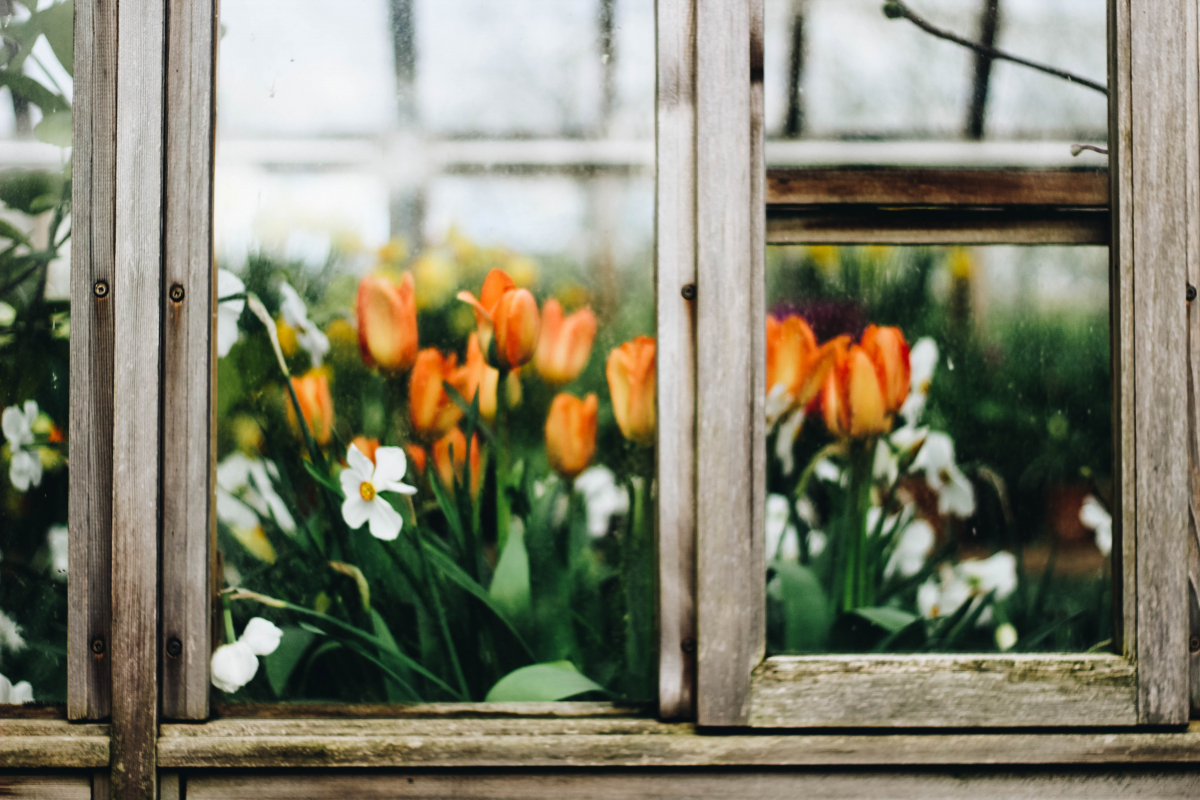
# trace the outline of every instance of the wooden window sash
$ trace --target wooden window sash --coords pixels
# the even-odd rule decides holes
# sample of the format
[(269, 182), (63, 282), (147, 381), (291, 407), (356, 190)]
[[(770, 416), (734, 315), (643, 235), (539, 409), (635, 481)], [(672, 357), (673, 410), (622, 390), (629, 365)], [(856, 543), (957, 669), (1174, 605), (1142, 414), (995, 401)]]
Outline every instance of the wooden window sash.
[[(760, 434), (745, 412), (754, 409), (763, 349), (748, 332), (738, 336), (720, 325), (736, 314), (756, 331), (763, 314), (747, 313), (762, 283), (752, 259), (737, 263), (734, 248), (698, 250), (698, 453), (712, 454), (698, 459), (698, 723), (707, 726), (798, 727), (994, 727), (1181, 725), (1188, 721), (1187, 526), (1189, 440), (1198, 451), (1196, 425), (1190, 425), (1184, 379), (1187, 367), (1186, 282), (1200, 270), (1198, 228), (1196, 8), (1190, 0), (1114, 0), (1110, 3), (1112, 284), (1115, 477), (1122, 490), (1115, 521), (1120, 544), (1113, 554), (1122, 655), (776, 657), (761, 661), (759, 622), (765, 606), (765, 580), (756, 554), (763, 537), (760, 515), (745, 502), (754, 496), (744, 479), (757, 475)], [(893, 181), (869, 223), (884, 231), (870, 242), (1103, 243), (1109, 240), (1094, 216), (1014, 215), (999, 225), (982, 210), (965, 213), (955, 205), (972, 198), (947, 193), (941, 212), (909, 206), (905, 220), (885, 204), (906, 189)], [(735, 152), (754, 165), (729, 117), (744, 119), (752, 113), (736, 99), (753, 93), (748, 67), (700, 59), (698, 65), (698, 237), (722, 240), (724, 218), (704, 213), (706, 187), (733, 208), (741, 203), (742, 174), (721, 155)], [(781, 202), (768, 212), (768, 234), (752, 244), (756, 252), (770, 241), (863, 242), (868, 224), (853, 225), (846, 213), (788, 214)], [(720, 52), (748, 34), (739, 26), (744, 4), (699, 1), (698, 26), (701, 53)], [(797, 190), (774, 173), (771, 193), (778, 200)], [(837, 189), (837, 181), (828, 174), (808, 188)], [(956, 224), (947, 224), (946, 210), (961, 216)], [(710, 137), (724, 146), (703, 148)]]

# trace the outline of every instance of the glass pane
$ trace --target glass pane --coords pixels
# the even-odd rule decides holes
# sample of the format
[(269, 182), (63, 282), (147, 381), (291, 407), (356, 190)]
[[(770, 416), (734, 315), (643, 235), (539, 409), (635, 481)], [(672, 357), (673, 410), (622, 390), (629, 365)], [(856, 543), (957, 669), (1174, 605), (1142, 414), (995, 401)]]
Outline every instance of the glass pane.
[(218, 539), (224, 565), (226, 635), (212, 660), (219, 700), (381, 702), (583, 699), (645, 701), (654, 693), (653, 472), (654, 403), (653, 246), (654, 0), (347, 0), (336, 8), (314, 0), (226, 0), (221, 7), (215, 231), (219, 271), (217, 482)]
[(768, 249), (768, 650), (773, 653), (1104, 651), (1111, 646), (1112, 448), (1107, 248), (1099, 247), (786, 247)]
[(70, 175), (73, 3), (32, 0), (0, 4), (0, 176), (0, 409), (0, 470), (0, 704), (66, 701), (67, 570), (67, 484), (70, 261)]
[[(765, 90), (768, 139), (778, 140), (767, 148), (769, 164), (874, 164), (1102, 166), (1102, 156), (1087, 152), (1073, 159), (1071, 143), (1103, 144), (1107, 137), (1107, 99), (1102, 90), (1107, 77), (1106, 0), (843, 0), (766, 0)], [(913, 14), (932, 27), (1071, 74), (1099, 85), (1090, 86), (1008, 61), (991, 59), (921, 28), (900, 11)]]

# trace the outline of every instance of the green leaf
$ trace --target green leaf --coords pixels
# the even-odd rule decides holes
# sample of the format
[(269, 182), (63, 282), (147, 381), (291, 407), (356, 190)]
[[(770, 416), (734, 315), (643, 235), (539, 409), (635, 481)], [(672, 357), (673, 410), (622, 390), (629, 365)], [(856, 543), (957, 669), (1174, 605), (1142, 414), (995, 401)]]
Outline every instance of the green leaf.
[(783, 646), (788, 653), (818, 652), (826, 647), (833, 620), (833, 616), (828, 598), (817, 577), (811, 569), (792, 562), (772, 561), (770, 566), (779, 577), (784, 621)]
[(524, 540), (524, 531), (522, 525), (513, 525), (510, 529), (507, 543), (497, 563), (489, 590), (489, 595), (497, 607), (503, 610), (509, 618), (515, 621), (528, 620), (532, 611), (529, 559)]
[(580, 673), (570, 661), (560, 661), (532, 665), (515, 670), (502, 678), (490, 689), (485, 699), (486, 702), (515, 702), (558, 701), (589, 692), (605, 692), (604, 688)]
[(35, 215), (52, 208), (58, 203), (63, 187), (63, 177), (52, 173), (33, 171), (13, 171), (0, 176), (0, 201), (9, 207), (29, 215)]
[(71, 146), (73, 133), (72, 124), (72, 113), (68, 111), (57, 111), (48, 114), (35, 126), (34, 132), (37, 139), (45, 143), (65, 148)]
[(57, 59), (67, 73), (73, 76), (74, 9), (72, 0), (66, 0), (66, 2), (57, 3), (39, 12), (37, 16), (41, 28)]
[(276, 696), (282, 698), (292, 674), (315, 637), (313, 633), (299, 627), (285, 626), (281, 628), (283, 634), (279, 644), (274, 652), (262, 659), (268, 680)]
[(15, 226), (6, 220), (0, 219), (0, 237), (8, 239), (16, 243), (25, 245), (32, 248), (32, 244), (27, 235)]
[(36, 80), (26, 75), (7, 71), (0, 71), (0, 87), (7, 86), (13, 94), (23, 97), (41, 109), (44, 114), (70, 110), (69, 104), (60, 96)]
[(319, 484), (325, 488), (333, 492), (340, 498), (344, 497), (341, 487), (328, 476), (323, 473), (308, 460), (304, 460), (303, 465), (310, 476)]
[(890, 633), (896, 633), (913, 623), (918, 617), (912, 613), (893, 607), (865, 607), (856, 609), (849, 612), (874, 624)]
[[(385, 621), (378, 611), (372, 607), (370, 613), (375, 635), (389, 647), (380, 649), (380, 658), (392, 669), (402, 675), (407, 675), (408, 671), (402, 663), (391, 657), (389, 650), (398, 651), (398, 646)], [(399, 682), (385, 675), (385, 687), (389, 703), (409, 702), (420, 699), (412, 691), (408, 684)]]

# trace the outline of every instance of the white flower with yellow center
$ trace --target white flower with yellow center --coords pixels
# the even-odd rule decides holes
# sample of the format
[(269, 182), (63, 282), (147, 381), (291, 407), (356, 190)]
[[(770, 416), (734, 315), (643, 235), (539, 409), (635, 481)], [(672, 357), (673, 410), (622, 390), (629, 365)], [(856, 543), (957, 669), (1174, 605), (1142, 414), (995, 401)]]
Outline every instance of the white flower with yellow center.
[(402, 516), (381, 495), (384, 491), (408, 495), (416, 494), (416, 488), (400, 482), (406, 472), (406, 459), (403, 449), (396, 447), (381, 447), (376, 450), (374, 463), (352, 444), (347, 453), (348, 466), (339, 476), (345, 498), (342, 508), (343, 518), (352, 530), (369, 523), (370, 534), (382, 540), (394, 540), (399, 534), (403, 523)]

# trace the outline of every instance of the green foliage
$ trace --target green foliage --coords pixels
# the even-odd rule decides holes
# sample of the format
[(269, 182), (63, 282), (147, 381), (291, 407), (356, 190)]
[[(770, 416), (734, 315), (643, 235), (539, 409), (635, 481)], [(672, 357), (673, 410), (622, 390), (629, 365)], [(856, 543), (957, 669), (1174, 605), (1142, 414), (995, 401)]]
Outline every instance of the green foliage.
[(550, 663), (537, 664), (521, 668), (505, 676), (492, 687), (485, 698), (486, 702), (519, 702), (563, 700), (591, 692), (604, 693), (603, 687), (582, 675), (569, 660)]

